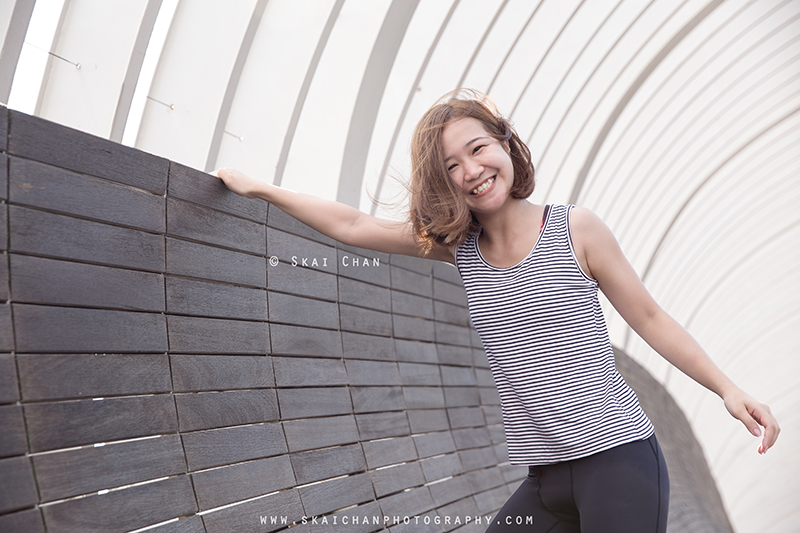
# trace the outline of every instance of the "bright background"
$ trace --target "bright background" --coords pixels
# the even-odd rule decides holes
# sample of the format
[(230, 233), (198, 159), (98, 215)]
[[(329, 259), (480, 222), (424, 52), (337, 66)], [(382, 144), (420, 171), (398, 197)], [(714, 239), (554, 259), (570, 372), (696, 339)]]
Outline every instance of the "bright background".
[(409, 176), (408, 140), (415, 121), (442, 94), (461, 85), (487, 92), (530, 146), (539, 175), (535, 202), (572, 202), (593, 209), (612, 227), (626, 253), (656, 299), (703, 344), (720, 367), (741, 386), (771, 405), (784, 430), (778, 445), (764, 457), (756, 455), (757, 441), (726, 413), (720, 400), (669, 366), (645, 344), (606, 306), (613, 342), (646, 367), (675, 396), (695, 430), (737, 532), (795, 532), (800, 517), (800, 257), (800, 0), (235, 0), (5, 0), (0, 3), (0, 101), (13, 108), (206, 170), (229, 165), (273, 183), (351, 204), (365, 211), (394, 218), (398, 212), (376, 208), (371, 199), (399, 201), (399, 180)]

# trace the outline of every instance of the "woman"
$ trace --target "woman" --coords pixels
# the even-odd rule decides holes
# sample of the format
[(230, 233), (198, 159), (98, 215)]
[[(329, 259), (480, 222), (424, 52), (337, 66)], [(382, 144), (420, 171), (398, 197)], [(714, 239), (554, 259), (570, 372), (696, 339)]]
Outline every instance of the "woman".
[(632, 328), (670, 363), (721, 397), (728, 411), (758, 437), (765, 433), (758, 452), (763, 454), (775, 443), (780, 429), (769, 408), (742, 391), (717, 368), (694, 339), (653, 301), (606, 225), (588, 209), (563, 205), (541, 206), (526, 201), (534, 189), (534, 172), (529, 150), (507, 122), (481, 94), (454, 92), (430, 109), (418, 123), (412, 142), (412, 173), (409, 221), (402, 223), (375, 218), (348, 206), (285, 190), (225, 168), (215, 172), (233, 192), (252, 198), (262, 198), (315, 229), (346, 244), (388, 253), (425, 257), (455, 264), (463, 279), (473, 323), (481, 337), (501, 399), (510, 463), (529, 466), (529, 475), (498, 514), (488, 531), (629, 532), (666, 532), (669, 490), (667, 469), (652, 427), (634, 395), (614, 367), (613, 354), (597, 296), (598, 287)]

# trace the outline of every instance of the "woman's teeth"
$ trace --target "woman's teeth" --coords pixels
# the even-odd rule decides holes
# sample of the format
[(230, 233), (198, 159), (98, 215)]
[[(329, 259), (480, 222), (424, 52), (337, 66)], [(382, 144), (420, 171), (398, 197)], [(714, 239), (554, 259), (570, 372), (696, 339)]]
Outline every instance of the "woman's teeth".
[(476, 195), (481, 193), (489, 188), (493, 183), (495, 179), (494, 177), (488, 180), (478, 187), (471, 192), (472, 195)]

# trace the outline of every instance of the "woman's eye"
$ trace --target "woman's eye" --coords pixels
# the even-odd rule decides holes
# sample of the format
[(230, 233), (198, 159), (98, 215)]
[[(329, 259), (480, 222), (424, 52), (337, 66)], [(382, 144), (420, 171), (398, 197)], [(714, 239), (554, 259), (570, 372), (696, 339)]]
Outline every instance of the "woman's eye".
[(473, 154), (475, 154), (479, 152), (485, 145), (478, 145), (480, 146), (476, 146), (473, 150)]
[(453, 164), (447, 167), (447, 171), (450, 172), (457, 167), (457, 164)]

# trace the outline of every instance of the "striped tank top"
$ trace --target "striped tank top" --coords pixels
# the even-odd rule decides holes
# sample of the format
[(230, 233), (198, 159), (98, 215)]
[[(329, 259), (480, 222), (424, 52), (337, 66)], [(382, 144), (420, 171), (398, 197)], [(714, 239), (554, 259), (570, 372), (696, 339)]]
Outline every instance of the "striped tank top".
[(615, 368), (613, 352), (598, 297), (598, 283), (584, 274), (574, 253), (569, 226), (569, 212), (572, 206), (551, 205), (538, 240), (526, 258), (516, 265), (505, 268), (493, 267), (483, 258), (478, 247), (478, 235), (469, 236), (456, 250), (456, 264), (466, 289), (471, 319), (482, 341), (500, 397), (510, 462), (515, 465), (541, 465), (581, 458), (619, 445), (649, 437), (655, 429), (641, 408), (635, 394)]

